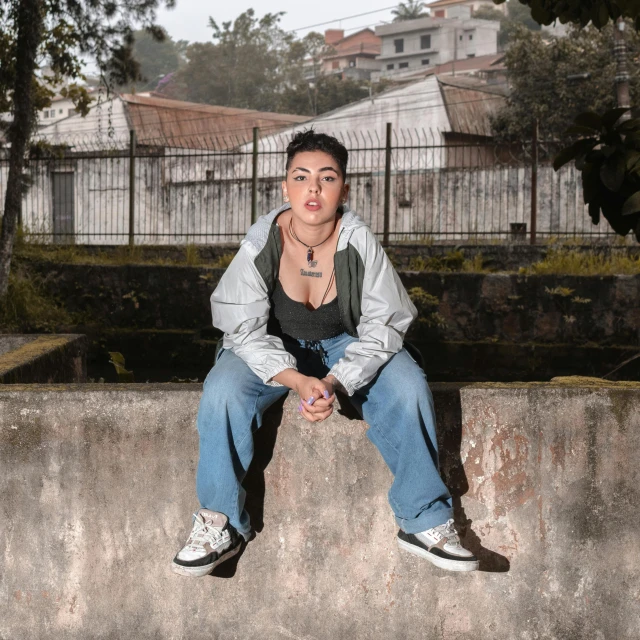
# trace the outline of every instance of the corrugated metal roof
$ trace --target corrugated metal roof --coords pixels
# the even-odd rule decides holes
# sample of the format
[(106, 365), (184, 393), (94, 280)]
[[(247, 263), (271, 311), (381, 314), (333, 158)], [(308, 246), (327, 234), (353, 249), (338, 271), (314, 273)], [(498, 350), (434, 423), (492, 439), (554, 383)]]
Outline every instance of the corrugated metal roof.
[(310, 118), (304, 116), (267, 112), (186, 102), (153, 96), (122, 94), (121, 98), (124, 102), (130, 126), (135, 130), (137, 139), (140, 144), (157, 144), (161, 142), (172, 146), (194, 148), (226, 148), (236, 146), (252, 139), (254, 127), (258, 127), (270, 133), (293, 124), (304, 122)]
[(489, 85), (481, 83), (471, 78), (439, 78), (438, 79), (449, 121), (452, 132), (485, 136), (493, 136), (489, 118), (494, 115), (504, 106), (506, 98), (506, 90), (504, 86)]
[(449, 74), (455, 70), (455, 73), (468, 73), (485, 70), (494, 69), (501, 69), (505, 68), (502, 62), (505, 56), (504, 52), (478, 56), (456, 60), (455, 64), (451, 61), (416, 71), (412, 73), (403, 74), (401, 78), (393, 76), (394, 80), (415, 80), (419, 78), (432, 75)]

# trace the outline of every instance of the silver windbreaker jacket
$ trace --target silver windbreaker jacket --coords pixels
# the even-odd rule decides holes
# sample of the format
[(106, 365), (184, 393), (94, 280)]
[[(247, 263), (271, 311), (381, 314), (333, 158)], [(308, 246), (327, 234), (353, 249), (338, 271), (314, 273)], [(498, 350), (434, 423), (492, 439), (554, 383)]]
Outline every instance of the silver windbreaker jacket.
[[(345, 209), (343, 213), (336, 252), (334, 259), (339, 308), (346, 331), (359, 339), (347, 347), (344, 356), (328, 372), (338, 379), (350, 395), (373, 379), (381, 366), (402, 349), (404, 337), (417, 312), (389, 259), (367, 224), (353, 212)], [(282, 248), (277, 216), (289, 208), (288, 204), (260, 218), (249, 230), (233, 260), (223, 275), (211, 297), (213, 325), (224, 332), (222, 348), (231, 350), (244, 361), (263, 382), (272, 386), (282, 386), (271, 379), (286, 368), (296, 369), (296, 359), (286, 351), (280, 338), (267, 333), (271, 296), (278, 274)]]

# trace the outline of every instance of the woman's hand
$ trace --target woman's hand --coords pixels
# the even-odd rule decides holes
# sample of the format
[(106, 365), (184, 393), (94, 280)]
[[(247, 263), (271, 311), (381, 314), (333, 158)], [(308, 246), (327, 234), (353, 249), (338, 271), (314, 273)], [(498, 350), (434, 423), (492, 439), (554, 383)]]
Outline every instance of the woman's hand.
[(327, 418), (333, 411), (333, 404), (335, 397), (333, 386), (329, 380), (325, 379), (321, 380), (313, 377), (304, 376), (297, 385), (296, 389), (301, 399), (298, 410), (304, 418), (311, 422), (321, 421)]

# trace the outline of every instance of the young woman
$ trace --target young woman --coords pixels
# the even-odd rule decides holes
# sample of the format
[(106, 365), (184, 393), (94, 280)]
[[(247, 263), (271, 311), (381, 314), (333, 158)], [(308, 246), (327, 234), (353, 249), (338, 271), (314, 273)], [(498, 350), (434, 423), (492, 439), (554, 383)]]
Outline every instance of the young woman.
[(197, 491), (201, 507), (195, 515), (191, 535), (173, 560), (173, 569), (181, 575), (200, 576), (210, 573), (217, 564), (236, 554), (252, 533), (241, 483), (253, 456), (252, 424), (261, 425), (263, 412), (291, 389), (300, 396), (298, 411), (309, 421), (322, 421), (332, 414), (336, 388), (347, 394), (369, 426), (368, 437), (378, 448), (395, 477), (388, 497), (397, 521), (399, 546), (445, 569), (461, 571), (477, 570), (478, 560), (461, 545), (453, 523), (451, 498), (439, 475), (433, 401), (424, 373), (403, 347), (403, 337), (417, 313), (398, 276), (369, 227), (345, 206), (350, 189), (345, 180), (349, 152), (333, 137), (308, 131), (296, 134), (287, 149), (286, 178), (282, 185), (285, 204), (254, 223), (211, 297), (213, 324), (225, 333), (215, 364), (205, 380), (197, 421), (200, 440)]

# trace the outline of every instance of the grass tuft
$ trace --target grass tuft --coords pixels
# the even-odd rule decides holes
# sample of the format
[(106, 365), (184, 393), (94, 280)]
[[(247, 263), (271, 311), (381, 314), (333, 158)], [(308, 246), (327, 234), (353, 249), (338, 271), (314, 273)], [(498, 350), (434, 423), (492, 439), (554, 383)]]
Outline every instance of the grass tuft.
[(58, 326), (73, 323), (74, 319), (68, 311), (63, 308), (51, 297), (47, 295), (44, 280), (39, 276), (34, 274), (25, 266), (14, 262), (9, 279), (9, 286), (7, 295), (0, 303), (0, 331), (6, 333), (18, 332), (25, 333), (38, 331), (43, 332), (55, 331)]
[(409, 270), (414, 271), (460, 272), (482, 272), (486, 271), (483, 265), (483, 258), (481, 253), (476, 254), (471, 260), (465, 258), (463, 250), (458, 249), (454, 249), (446, 252), (444, 256), (432, 256), (425, 258), (420, 256), (411, 258), (409, 265)]
[(551, 274), (574, 275), (631, 275), (640, 274), (640, 258), (627, 255), (614, 253), (610, 255), (582, 251), (574, 249), (562, 248), (558, 249), (551, 249), (543, 260), (528, 267), (520, 268), (519, 273), (523, 275), (542, 275)]

